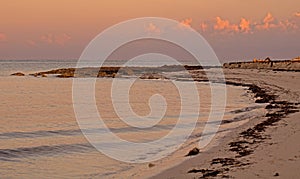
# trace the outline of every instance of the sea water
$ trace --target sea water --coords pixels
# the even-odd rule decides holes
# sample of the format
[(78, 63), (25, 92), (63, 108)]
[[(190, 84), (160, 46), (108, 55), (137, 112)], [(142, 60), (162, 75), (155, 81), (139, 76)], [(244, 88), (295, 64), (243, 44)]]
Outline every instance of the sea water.
[[(148, 101), (153, 95), (158, 94), (165, 97), (167, 108), (160, 122), (154, 128), (142, 129), (132, 127), (120, 120), (112, 101), (111, 92), (113, 79), (96, 79), (95, 84), (95, 99), (98, 111), (109, 130), (121, 139), (137, 143), (146, 142), (157, 140), (167, 135), (177, 123), (179, 115), (183, 115), (187, 122), (191, 116), (198, 116), (197, 124), (192, 134), (176, 151), (156, 161), (152, 161), (155, 167), (149, 167), (148, 163), (129, 163), (111, 158), (95, 148), (84, 136), (77, 122), (73, 106), (72, 89), (73, 79), (45, 78), (37, 78), (29, 76), (21, 77), (8, 76), (11, 72), (21, 71), (27, 73), (60, 68), (74, 67), (76, 62), (64, 61), (47, 61), (47, 63), (39, 61), (1, 61), (0, 94), (0, 178), (120, 178), (145, 177), (147, 173), (155, 173), (172, 166), (185, 160), (184, 156), (191, 148), (196, 147), (209, 115), (211, 107), (211, 83), (196, 83), (198, 93), (200, 100), (200, 114), (190, 111), (185, 114), (180, 114), (181, 105), (179, 92), (172, 80), (137, 80), (131, 88), (129, 94), (131, 109), (140, 116), (146, 116), (152, 111)], [(227, 86), (227, 101), (223, 120), (232, 121), (231, 123), (222, 124), (219, 129), (218, 134), (225, 135), (235, 128), (251, 119), (252, 116), (264, 115), (264, 106), (254, 104), (246, 88)], [(172, 144), (167, 142), (158, 147), (157, 151), (146, 151), (138, 155), (146, 158), (154, 153), (165, 150)], [(105, 141), (111, 151), (120, 152), (119, 144), (114, 141)], [(94, 132), (101, 132), (101, 128), (95, 125)], [(161, 105), (159, 101), (154, 101), (154, 106)], [(180, 82), (190, 86), (192, 82)], [(132, 151), (123, 151), (123, 155)]]

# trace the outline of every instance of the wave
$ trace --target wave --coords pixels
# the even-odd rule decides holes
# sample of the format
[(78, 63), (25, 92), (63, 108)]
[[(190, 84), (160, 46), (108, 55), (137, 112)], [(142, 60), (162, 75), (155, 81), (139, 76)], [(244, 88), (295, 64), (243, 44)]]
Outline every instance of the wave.
[(61, 154), (64, 154), (86, 152), (95, 150), (90, 144), (86, 143), (83, 143), (79, 144), (70, 144), (56, 145), (50, 146), (44, 145), (46, 146), (31, 147), (25, 148), (5, 149), (0, 149), (0, 160), (3, 161), (9, 161), (13, 159), (24, 158), (32, 157), (45, 156), (53, 156)]

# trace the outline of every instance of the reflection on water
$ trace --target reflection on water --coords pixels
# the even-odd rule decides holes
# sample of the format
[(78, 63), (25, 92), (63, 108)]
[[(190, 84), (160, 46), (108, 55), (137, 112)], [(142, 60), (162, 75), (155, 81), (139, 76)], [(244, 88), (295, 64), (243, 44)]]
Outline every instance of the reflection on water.
[[(75, 119), (72, 104), (72, 80), (68, 79), (8, 78), (0, 78), (1, 92), (0, 106), (0, 170), (1, 178), (52, 178), (56, 177), (63, 178), (110, 178), (114, 177), (121, 178), (142, 176), (143, 171), (149, 170), (147, 164), (129, 164), (110, 159), (91, 146), (82, 134)], [(96, 85), (96, 98), (98, 109), (107, 125), (113, 133), (126, 140), (137, 142), (153, 141), (167, 134), (175, 126), (179, 114), (180, 104), (177, 92), (170, 81), (140, 81), (132, 87), (132, 94), (130, 100), (133, 110), (140, 115), (147, 115), (149, 111), (148, 100), (151, 95), (158, 93), (166, 97), (168, 108), (162, 121), (152, 128), (142, 129), (131, 127), (119, 120), (110, 101), (110, 94), (111, 79), (98, 79)], [(229, 123), (223, 123), (219, 131), (220, 134), (228, 131), (250, 118), (249, 113), (263, 113), (263, 108), (249, 101), (245, 90), (239, 87), (228, 87), (228, 98), (226, 112), (224, 118)], [(210, 89), (208, 84), (198, 84), (201, 102), (201, 112), (195, 131), (185, 144), (176, 152), (166, 159), (156, 162), (156, 171), (168, 165), (174, 165), (174, 161), (181, 161), (185, 152), (198, 140), (209, 113), (210, 105)], [(116, 143), (107, 141), (112, 151), (120, 146)], [(86, 132), (93, 133), (104, 130), (96, 127)], [(187, 119), (195, 114), (191, 112), (183, 115)], [(167, 142), (159, 150), (169, 147)], [(146, 157), (151, 153), (145, 153), (140, 155)], [(150, 151), (154, 153), (159, 151)]]

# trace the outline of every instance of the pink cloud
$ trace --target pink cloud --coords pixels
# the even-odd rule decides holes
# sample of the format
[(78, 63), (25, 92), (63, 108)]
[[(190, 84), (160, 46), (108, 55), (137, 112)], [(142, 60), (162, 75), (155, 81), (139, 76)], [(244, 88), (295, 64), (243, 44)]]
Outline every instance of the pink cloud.
[(191, 26), (192, 20), (193, 22), (192, 18), (188, 18), (186, 19), (185, 19), (179, 22), (177, 26), (176, 25), (176, 29), (183, 30), (183, 31), (187, 30), (191, 30), (192, 27)]
[(157, 35), (161, 34), (161, 32), (160, 28), (158, 28), (155, 24), (151, 23), (149, 24), (145, 27), (145, 31), (149, 34), (159, 34)]
[(54, 39), (52, 34), (45, 34), (47, 35), (42, 35), (41, 37), (41, 41), (46, 42), (44, 43), (52, 44), (54, 40), (52, 39)]
[[(255, 28), (259, 30), (265, 30), (276, 29), (280, 29), (284, 31), (287, 31), (294, 30), (298, 29), (298, 27), (293, 18), (282, 20), (276, 20), (271, 13), (268, 13), (264, 19), (263, 18), (263, 23), (259, 24), (255, 24)], [(294, 15), (297, 16), (297, 13)]]
[(297, 13), (292, 17), (280, 20), (275, 18), (271, 13), (267, 13), (265, 17), (264, 16), (260, 22), (254, 22), (251, 20), (243, 17), (241, 18), (239, 23), (235, 24), (236, 23), (231, 23), (229, 20), (221, 18), (219, 16), (215, 18), (215, 21), (208, 21), (199, 25), (199, 31), (204, 32), (213, 32), (213, 30), (217, 32), (217, 33), (228, 34), (237, 33), (252, 34), (261, 31), (266, 31), (271, 30), (289, 32), (295, 32), (299, 30), (300, 28), (299, 20), (296, 16)]
[(239, 27), (242, 32), (249, 33), (251, 30), (250, 23), (251, 25), (250, 20), (244, 19), (246, 18), (241, 18), (241, 20), (239, 26)]
[(298, 29), (298, 26), (294, 23), (289, 20), (282, 20), (284, 21), (280, 21), (278, 26), (280, 27), (284, 30), (293, 30)]
[(228, 21), (230, 20), (224, 20), (220, 17), (216, 17), (216, 22), (214, 26), (214, 29), (217, 30), (221, 31), (234, 32), (238, 32), (239, 30), (239, 29), (238, 25), (234, 24), (232, 24)]
[(31, 40), (27, 40), (26, 42), (29, 46), (33, 46), (33, 47), (37, 46), (37, 43), (35, 41)]
[(6, 42), (7, 41), (7, 37), (6, 34), (2, 33), (0, 33), (0, 42)]
[(208, 28), (208, 24), (203, 22), (200, 24), (200, 30), (204, 32), (206, 32)]
[(268, 13), (264, 19), (263, 22), (266, 24), (268, 24), (274, 21), (274, 18), (272, 14), (270, 13)]
[(191, 19), (193, 18), (187, 18), (189, 19), (185, 19), (180, 22), (180, 26), (181, 25), (185, 27), (191, 27), (191, 24), (193, 20)]
[(70, 39), (71, 41), (71, 36), (65, 33), (64, 34), (55, 36), (54, 42), (58, 44), (59, 45), (64, 46)]
[(62, 34), (50, 34), (42, 35), (40, 39), (43, 42), (49, 44), (56, 44), (61, 46), (65, 46), (67, 42), (71, 40), (71, 36), (67, 35), (69, 34), (64, 33)]
[(276, 28), (277, 26), (275, 23), (275, 19), (271, 13), (268, 13), (264, 19), (263, 18), (263, 22), (262, 24), (258, 24), (256, 27), (257, 29), (262, 30), (268, 30), (272, 28)]

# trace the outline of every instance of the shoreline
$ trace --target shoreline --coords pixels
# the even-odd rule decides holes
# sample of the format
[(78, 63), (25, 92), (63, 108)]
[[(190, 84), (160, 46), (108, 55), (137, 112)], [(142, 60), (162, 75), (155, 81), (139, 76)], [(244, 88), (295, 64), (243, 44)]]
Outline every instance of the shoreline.
[[(282, 96), (273, 91), (262, 84), (256, 84), (250, 80), (239, 78), (241, 79), (236, 78), (236, 74), (228, 76), (228, 69), (227, 72), (226, 81), (227, 85), (244, 86), (248, 87), (254, 93), (258, 103), (270, 103), (265, 107), (268, 111), (265, 117), (252, 120), (234, 130), (224, 137), (223, 142), (218, 146), (216, 146), (207, 152), (191, 158), (174, 167), (164, 171), (157, 175), (150, 177), (151, 178), (196, 178), (194, 177), (206, 178), (217, 177), (226, 178), (233, 177), (237, 172), (242, 176), (247, 176), (247, 173), (239, 172), (256, 165), (252, 158), (257, 154), (256, 148), (263, 146), (267, 141), (272, 139), (272, 133), (269, 132), (270, 128), (276, 127), (282, 120), (294, 113), (299, 116), (299, 98), (295, 99), (297, 102), (286, 99), (286, 101), (282, 100)], [(233, 73), (242, 70), (230, 69), (229, 72)], [(280, 175), (277, 172), (273, 175)], [(266, 71), (268, 74), (270, 71)]]
[[(17, 110), (21, 112), (26, 111), (30, 109), (35, 116), (25, 115), (19, 122), (12, 126), (8, 131), (2, 130), (2, 132), (11, 132), (12, 145), (4, 140), (1, 141), (6, 144), (2, 148), (11, 150), (13, 154), (20, 151), (17, 155), (22, 155), (28, 151), (35, 150), (37, 147), (43, 149), (44, 145), (49, 145), (49, 154), (51, 154), (51, 150), (58, 148), (64, 149), (66, 145), (59, 145), (66, 143), (72, 143), (80, 138), (80, 141), (74, 143), (74, 150), (76, 150), (77, 144), (87, 144), (85, 140), (81, 141), (82, 134), (78, 130), (78, 126), (73, 115), (71, 92), (72, 79), (47, 78), (21, 77), (12, 77), (8, 78), (1, 78), (1, 84), (7, 87), (8, 95), (8, 100), (10, 95), (16, 101), (6, 100), (11, 102), (6, 105), (15, 107), (6, 110), (9, 112), (3, 114), (8, 116), (8, 121), (13, 121), (9, 119), (10, 111)], [(118, 175), (121, 177), (130, 177), (134, 173), (143, 175), (144, 170), (149, 171), (150, 167), (156, 171), (158, 167), (169, 167), (175, 163), (172, 157), (169, 157), (166, 164), (158, 162), (153, 164), (156, 166), (149, 167), (148, 163), (140, 165), (136, 167), (127, 163), (123, 164), (112, 165), (111, 169), (114, 173), (109, 172), (103, 169), (98, 169), (99, 176), (108, 177)], [(247, 101), (248, 97), (244, 88), (236, 87), (232, 87), (230, 95), (234, 97), (229, 99), (235, 99), (234, 94), (240, 94), (237, 96), (243, 96), (243, 100), (237, 103), (232, 103), (228, 111), (228, 115), (235, 115), (230, 111), (242, 110), (252, 103)], [(147, 94), (147, 85), (158, 86), (169, 94), (171, 91), (170, 85), (163, 85), (167, 83), (171, 84), (171, 80), (138, 80), (137, 84), (146, 84), (145, 88), (136, 88), (136, 90), (141, 91), (140, 95)], [(108, 78), (99, 79), (97, 90), (99, 95), (108, 96), (102, 89), (109, 89), (109, 82), (113, 80)], [(16, 127), (29, 125), (35, 126), (42, 119), (42, 126), (50, 124), (50, 126), (58, 124), (62, 122), (67, 124), (67, 126), (58, 125), (59, 129), (50, 127), (39, 127), (41, 126), (25, 128), (21, 131)], [(20, 143), (14, 141), (14, 135), (17, 131), (18, 136), (25, 137), (29, 134), (33, 135), (27, 139), (34, 141), (30, 143), (20, 141)], [(43, 153), (39, 152), (33, 152), (33, 155), (42, 156), (35, 162), (44, 162), (53, 158), (44, 157), (47, 152)], [(175, 157), (175, 160), (181, 160), (191, 146), (184, 148), (184, 145), (182, 149)], [(103, 165), (102, 161), (106, 161), (105, 157), (103, 159), (101, 154), (97, 152), (97, 156), (101, 156), (99, 158), (95, 156), (97, 160), (97, 166)], [(51, 137), (49, 142), (43, 137), (47, 137), (49, 131), (51, 136), (54, 132), (54, 136), (61, 137), (61, 140), (55, 140)], [(197, 140), (197, 134), (200, 134), (200, 128), (191, 139), (192, 146), (195, 145), (194, 140)], [(204, 90), (210, 88), (208, 83), (204, 85), (198, 84)], [(104, 102), (100, 108), (107, 107), (108, 103)], [(26, 172), (31, 172), (25, 168), (24, 175), (18, 175), (24, 177)], [(83, 156), (93, 156), (96, 152), (93, 155), (83, 153)], [(37, 141), (42, 141), (43, 145), (40, 145)], [(127, 135), (125, 131), (118, 134), (123, 134)], [(135, 133), (127, 133), (132, 136)], [(95, 162), (93, 159), (89, 158), (90, 161)], [(19, 86), (19, 88), (12, 88), (15, 86)], [(117, 124), (116, 127), (123, 128)], [(31, 95), (24, 95), (25, 92)], [(224, 134), (223, 129), (220, 134)], [(31, 160), (31, 155), (27, 158)], [(112, 161), (108, 157), (107, 161)], [(11, 119), (18, 120), (16, 117)], [(142, 172), (137, 169), (141, 168)], [(6, 101), (4, 97), (2, 101)], [(229, 127), (233, 126), (229, 123)], [(90, 172), (88, 169), (84, 171)], [(120, 175), (116, 172), (120, 171)], [(7, 108), (2, 108), (3, 111)], [(17, 176), (17, 171), (14, 175)], [(229, 117), (227, 119), (234, 119)], [(58, 152), (58, 154), (65, 154)], [(246, 102), (245, 106), (243, 101)], [(88, 168), (87, 167), (78, 171)], [(167, 122), (166, 124), (172, 124)], [(74, 127), (76, 132), (74, 133)], [(90, 150), (92, 147), (88, 147)], [(79, 154), (75, 153), (75, 156)], [(168, 162), (170, 158), (171, 162)]]
[[(6, 144), (1, 147), (8, 150), (2, 150), (5, 152), (9, 151), (13, 154), (18, 153), (19, 156), (31, 150), (40, 149), (43, 151), (43, 146), (48, 145), (51, 146), (47, 149), (51, 155), (51, 150), (58, 148), (65, 148), (65, 145), (59, 145), (60, 143), (64, 144), (63, 140), (68, 143), (76, 139), (80, 136), (84, 137), (77, 125), (72, 106), (72, 79), (49, 78), (19, 77), (0, 78), (2, 86), (6, 86), (9, 92), (7, 97), (11, 96), (17, 100), (10, 105), (15, 106), (8, 109), (8, 113), (2, 112), (8, 115), (12, 114), (9, 110), (17, 110), (21, 112), (26, 108), (26, 111), (30, 109), (38, 118), (31, 119), (31, 115), (27, 115), (17, 124), (6, 131), (2, 129), (2, 133), (5, 137), (8, 131), (14, 146), (2, 139), (2, 142)], [(166, 162), (152, 162), (155, 166), (148, 164), (139, 164), (137, 166), (126, 163), (113, 165), (111, 170), (116, 174), (111, 173), (101, 169), (96, 170), (100, 176), (107, 177), (114, 177), (114, 175), (121, 177), (130, 177), (135, 173), (137, 178), (139, 174), (143, 175), (145, 170), (147, 172), (153, 169), (157, 172), (157, 168), (161, 169), (167, 167), (173, 166), (177, 161), (182, 162), (183, 157), (197, 142), (198, 135), (202, 130), (198, 128), (199, 132), (196, 131), (194, 135), (191, 136), (191, 140), (187, 141), (186, 145), (181, 146), (175, 155), (166, 158)], [(235, 98), (235, 93), (242, 97), (241, 101), (235, 103), (229, 102), (230, 106), (226, 115), (228, 115), (226, 119), (234, 119), (238, 118), (245, 112), (239, 112), (235, 113), (234, 111), (242, 111), (248, 106), (253, 104), (253, 101), (250, 101), (245, 88), (235, 87), (230, 87), (229, 94), (233, 102)], [(172, 81), (168, 80), (137, 80), (137, 85), (142, 83), (145, 88), (132, 88), (140, 92), (141, 95), (147, 95), (147, 89), (152, 86), (157, 86), (170, 95), (172, 91)], [(48, 118), (41, 124), (45, 125), (49, 123), (53, 120), (57, 120), (59, 125), (61, 121), (71, 124), (60, 129), (50, 127), (24, 128), (21, 132), (16, 126), (26, 126), (27, 121), (35, 121), (30, 123), (34, 126), (39, 121), (44, 118)], [(105, 88), (114, 79), (108, 78), (101, 78), (97, 80), (98, 87), (96, 88), (100, 96), (110, 96), (103, 92), (102, 91), (110, 92), (110, 88)], [(27, 139), (35, 141), (41, 140), (44, 144), (39, 146), (39, 142), (34, 142), (28, 143), (24, 141), (24, 146), (14, 142), (14, 134), (22, 138), (28, 135), (33, 135)], [(134, 130), (128, 133), (122, 125), (111, 126), (119, 129), (118, 135), (127, 135), (132, 136), (134, 140), (136, 135)], [(85, 146), (88, 145), (87, 149), (93, 151), (93, 147), (88, 144), (85, 140), (71, 145), (76, 152), (78, 144)], [(241, 124), (238, 121), (237, 123), (225, 124), (223, 129), (218, 132), (221, 135), (225, 134), (232, 129), (225, 130), (226, 126), (231, 127), (236, 124)], [(167, 132), (170, 124), (172, 124), (171, 120), (162, 124), (162, 128), (158, 131)], [(204, 91), (209, 90), (209, 83), (199, 83), (199, 87)], [(33, 152), (32, 155), (42, 155), (37, 161), (47, 160), (43, 153), (39, 152)], [(61, 140), (57, 140), (53, 141), (52, 137), (48, 138), (51, 140), (48, 144), (46, 139), (40, 137), (47, 137), (48, 135), (56, 137), (61, 137)], [(107, 105), (109, 103), (102, 101), (101, 109), (105, 109), (112, 108)], [(99, 167), (104, 164), (100, 162), (106, 160), (102, 159), (97, 162)], [(56, 141), (59, 143), (52, 147), (52, 143)], [(199, 126), (202, 126), (201, 118), (199, 121)], [(14, 86), (20, 86), (13, 91)], [(102, 154), (97, 152), (97, 156), (102, 156)], [(183, 82), (188, 85), (191, 82)], [(33, 148), (28, 144), (34, 144)], [(84, 156), (89, 154), (82, 152)], [(143, 110), (142, 105), (138, 108)], [(65, 137), (70, 139), (72, 140), (65, 140)], [(24, 95), (25, 92), (31, 95)], [(17, 95), (11, 95), (15, 92)], [(4, 97), (2, 101), (6, 101)], [(3, 107), (3, 111), (7, 108)], [(28, 159), (32, 159), (29, 155)], [(111, 161), (108, 157), (107, 161)], [(116, 173), (120, 170), (120, 174)], [(203, 122), (205, 117), (203, 116)], [(166, 123), (166, 129), (164, 126)], [(37, 138), (34, 136), (37, 134)]]
[[(240, 172), (257, 165), (253, 158), (260, 160), (257, 156), (257, 148), (268, 148), (267, 143), (274, 138), (270, 130), (277, 127), (284, 119), (289, 118), (292, 112), (299, 116), (300, 95), (297, 84), (300, 78), (297, 76), (298, 72), (288, 71), (282, 71), (263, 69), (226, 69), (225, 67), (224, 72), (226, 79), (226, 84), (236, 86), (247, 87), (253, 93), (256, 103), (269, 103), (266, 107), (267, 113), (264, 117), (260, 117), (252, 119), (228, 133), (222, 140), (218, 146), (214, 146), (208, 150), (199, 155), (182, 160), (183, 162), (176, 166), (163, 171), (157, 175), (149, 176), (153, 178), (191, 178), (200, 177), (204, 178), (217, 177), (233, 177)], [(194, 81), (203, 82), (208, 82), (202, 70), (192, 70), (189, 71)], [(169, 79), (161, 75), (151, 72), (155, 76), (148, 74), (145, 79)], [(127, 75), (131, 74), (131, 71), (123, 71)], [(273, 172), (269, 177), (278, 174)], [(155, 169), (156, 166), (151, 166), (151, 170)], [(99, 77), (113, 77), (104, 75)], [(241, 172), (241, 177), (246, 173)], [(263, 172), (268, 171), (267, 167)], [(68, 75), (64, 77), (73, 77)], [(51, 71), (45, 73), (53, 73)], [(180, 81), (183, 79), (176, 79)]]

